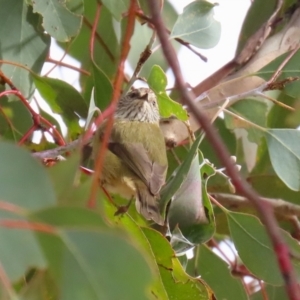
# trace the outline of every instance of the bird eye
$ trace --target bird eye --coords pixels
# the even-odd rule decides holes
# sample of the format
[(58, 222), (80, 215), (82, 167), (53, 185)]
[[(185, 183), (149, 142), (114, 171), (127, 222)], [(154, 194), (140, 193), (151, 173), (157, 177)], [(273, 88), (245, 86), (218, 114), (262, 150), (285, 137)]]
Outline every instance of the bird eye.
[(128, 94), (130, 98), (138, 98), (140, 94), (138, 90), (134, 90)]

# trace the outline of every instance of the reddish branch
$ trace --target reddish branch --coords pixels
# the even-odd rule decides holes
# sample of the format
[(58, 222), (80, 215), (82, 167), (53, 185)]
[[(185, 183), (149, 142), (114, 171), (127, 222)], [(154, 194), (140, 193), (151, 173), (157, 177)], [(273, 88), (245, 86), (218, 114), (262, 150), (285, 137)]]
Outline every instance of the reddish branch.
[[(97, 40), (103, 48), (106, 53), (111, 61), (114, 62), (115, 60), (114, 56), (98, 32), (95, 32), (95, 36)], [(87, 25), (91, 30), (93, 27), (93, 26), (85, 17), (84, 20), (84, 24)], [(98, 3), (98, 7), (100, 5), (102, 5)], [(95, 25), (95, 22), (94, 23)], [(97, 29), (97, 26), (96, 27)]]
[(231, 179), (235, 187), (237, 192), (246, 197), (250, 200), (258, 212), (262, 221), (265, 225), (273, 245), (281, 272), (284, 279), (287, 292), (291, 300), (300, 300), (300, 294), (296, 279), (289, 256), (289, 250), (284, 242), (277, 224), (272, 207), (266, 203), (261, 201), (260, 197), (242, 177), (236, 169), (234, 164), (226, 147), (223, 143), (219, 135), (206, 116), (196, 105), (194, 101), (194, 95), (188, 92), (187, 87), (181, 72), (177, 56), (169, 40), (160, 12), (158, 1), (154, 0), (148, 0), (149, 6), (152, 13), (152, 19), (162, 46), (163, 53), (171, 68), (175, 77), (177, 87), (185, 104), (189, 107), (190, 111), (194, 114), (199, 124), (205, 132), (206, 136), (213, 147), (219, 159), (226, 168), (227, 172)]
[(54, 59), (53, 59), (50, 57), (48, 57), (47, 60), (47, 62), (52, 63), (56, 65), (68, 68), (78, 72), (85, 75), (89, 76), (91, 75), (90, 72), (87, 71), (83, 69), (75, 67), (75, 66), (68, 64), (60, 60), (58, 61)]
[[(91, 188), (91, 192), (88, 203), (88, 206), (92, 208), (96, 206), (96, 195), (98, 187), (98, 183), (101, 172), (103, 167), (105, 151), (106, 151), (108, 142), (113, 125), (113, 114), (116, 108), (117, 102), (121, 94), (121, 88), (124, 78), (124, 70), (125, 62), (127, 58), (130, 48), (130, 40), (133, 34), (134, 29), (135, 17), (135, 13), (137, 5), (136, 0), (131, 0), (129, 9), (128, 14), (128, 21), (124, 38), (122, 46), (122, 50), (120, 60), (117, 71), (113, 87), (113, 93), (111, 103), (108, 109), (111, 113), (107, 122), (106, 130), (103, 139), (99, 152), (96, 159), (95, 166), (95, 170), (93, 179), (93, 183)], [(102, 119), (103, 121), (103, 116), (100, 115), (98, 119)], [(99, 123), (99, 120), (96, 120), (96, 123)], [(95, 23), (99, 22), (95, 19)]]
[(17, 229), (32, 230), (40, 232), (52, 234), (56, 234), (56, 230), (53, 226), (42, 223), (34, 222), (23, 221), (17, 220), (4, 219), (0, 221), (0, 227), (5, 227), (13, 229)]
[[(11, 90), (7, 90), (0, 93), (0, 98), (4, 96), (10, 95), (12, 94), (17, 96), (30, 113), (32, 115), (33, 123), (34, 123), (24, 135), (19, 142), (19, 144), (21, 144), (35, 131), (33, 130), (42, 129), (48, 131), (53, 137), (56, 142), (60, 145), (65, 145), (65, 141), (61, 135), (53, 125), (46, 119), (34, 111), (27, 100), (22, 94), (4, 74), (0, 72), (0, 76), (4, 81), (4, 82), (10, 86)], [(49, 128), (44, 128), (43, 125), (45, 125)], [(52, 129), (53, 133), (49, 130)]]
[(101, 12), (102, 4), (100, 3), (98, 3), (96, 12), (95, 19), (94, 23), (91, 29), (91, 34), (90, 43), (89, 48), (90, 46), (90, 55), (93, 62), (94, 60), (94, 53), (95, 37), (97, 32), (97, 28)]
[[(56, 68), (58, 64), (55, 64), (44, 76), (46, 77)], [(58, 62), (59, 63), (61, 63), (63, 59), (64, 59), (67, 54), (68, 49), (66, 49), (64, 53)], [(48, 55), (49, 57), (49, 54)]]

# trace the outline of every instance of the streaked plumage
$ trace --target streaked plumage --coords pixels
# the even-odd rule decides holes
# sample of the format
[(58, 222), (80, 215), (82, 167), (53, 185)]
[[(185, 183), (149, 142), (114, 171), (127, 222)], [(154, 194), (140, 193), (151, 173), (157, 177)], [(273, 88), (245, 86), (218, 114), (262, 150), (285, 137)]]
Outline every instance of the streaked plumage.
[[(137, 210), (147, 219), (151, 219), (157, 223), (163, 225), (164, 221), (159, 213), (158, 205), (159, 193), (162, 186), (165, 182), (167, 167), (167, 161), (165, 143), (164, 138), (159, 126), (159, 121), (160, 117), (155, 95), (150, 89), (145, 88), (141, 88), (130, 91), (125, 97), (120, 99), (116, 110), (114, 123), (101, 177), (101, 183), (109, 192), (119, 194), (124, 197), (129, 199), (135, 197)], [(105, 128), (105, 123), (97, 130), (97, 141), (101, 141)], [(99, 142), (95, 142), (95, 151), (99, 150)]]

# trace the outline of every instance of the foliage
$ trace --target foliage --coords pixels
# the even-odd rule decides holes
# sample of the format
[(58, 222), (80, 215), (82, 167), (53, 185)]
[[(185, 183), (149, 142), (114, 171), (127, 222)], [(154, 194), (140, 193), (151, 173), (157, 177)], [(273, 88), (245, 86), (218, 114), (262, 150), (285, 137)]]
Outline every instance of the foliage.
[[(193, 122), (193, 115), (187, 112), (181, 103), (176, 88), (170, 93), (166, 90), (168, 82), (166, 72), (169, 68), (157, 41), (153, 39), (153, 26), (146, 0), (138, 0), (132, 16), (131, 11), (133, 0), (76, 0), (62, 1), (0, 0), (0, 132), (1, 136), (0, 151), (1, 162), (0, 177), (0, 299), (28, 300), (33, 299), (179, 299), (288, 299), (284, 286), (284, 282), (268, 232), (247, 200), (235, 194), (235, 188), (206, 137)], [(263, 41), (258, 47), (263, 51), (250, 53), (251, 59), (243, 61), (223, 81), (212, 86), (203, 94), (194, 89), (196, 96), (205, 100), (197, 103), (210, 116), (241, 173), (251, 186), (275, 208), (282, 235), (292, 254), (291, 261), (298, 281), (300, 274), (299, 258), (300, 172), (299, 127), (300, 51), (295, 51), (290, 58), (289, 46), (285, 50), (278, 47), (297, 12), (297, 1), (285, 0), (270, 33), (273, 44), (265, 51)], [(167, 181), (161, 192), (160, 207), (169, 224), (169, 228), (161, 228), (143, 220), (132, 204), (124, 215), (115, 215), (117, 206), (128, 204), (119, 196), (111, 197), (98, 189), (95, 196), (97, 205), (92, 209), (87, 208), (94, 186), (93, 177), (86, 174), (86, 168), (93, 167), (93, 162), (85, 157), (85, 150), (70, 151), (68, 144), (90, 132), (91, 124), (100, 122), (111, 114), (111, 100), (116, 90), (129, 88), (128, 81), (132, 74), (130, 68), (126, 69), (125, 78), (119, 86), (116, 79), (123, 63), (122, 56), (127, 42), (131, 45), (126, 62), (134, 70), (146, 46), (158, 50), (141, 62), (142, 69), (139, 75), (144, 77), (157, 96), (161, 115), (166, 128), (164, 132), (167, 142), (173, 125), (178, 121), (187, 134), (167, 152), (169, 165)], [(182, 14), (178, 14), (168, 1), (161, 1), (163, 18), (175, 49), (193, 46), (192, 52), (214, 47), (220, 39), (222, 25), (214, 17), (214, 5), (204, 0), (196, 0), (186, 6)], [(276, 8), (276, 1), (254, 0), (245, 19), (239, 41), (237, 56), (256, 32), (269, 21)], [(80, 86), (77, 90), (70, 82), (41, 73), (46, 62), (78, 72)], [(50, 49), (54, 43), (79, 62), (80, 67), (63, 62), (63, 58), (50, 57)], [(55, 154), (38, 159), (43, 150), (55, 148), (66, 144), (64, 159)], [(293, 28), (299, 33), (294, 40), (284, 36), (285, 41), (299, 45), (300, 27), (299, 21)], [(50, 115), (36, 100), (37, 92), (52, 110)], [(224, 117), (214, 117), (208, 107), (212, 103), (219, 114), (222, 104)], [(125, 40), (130, 18), (134, 18), (134, 33)], [(63, 122), (58, 122), (53, 113), (58, 114)], [(174, 138), (183, 134), (175, 129)], [(67, 132), (62, 131), (61, 123), (67, 126)], [(273, 80), (273, 76), (279, 70), (281, 74)], [(225, 97), (229, 102), (224, 110)]]

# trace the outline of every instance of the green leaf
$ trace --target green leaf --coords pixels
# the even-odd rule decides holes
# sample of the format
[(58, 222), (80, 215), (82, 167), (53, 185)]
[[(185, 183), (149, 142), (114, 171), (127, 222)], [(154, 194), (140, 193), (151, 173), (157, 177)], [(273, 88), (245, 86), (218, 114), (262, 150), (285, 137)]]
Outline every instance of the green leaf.
[[(130, 42), (131, 46), (130, 51), (128, 56), (128, 60), (132, 69), (135, 69), (141, 53), (143, 52), (145, 48), (148, 44), (152, 36), (153, 30), (144, 24), (143, 25), (143, 20), (136, 20), (135, 24), (134, 33), (132, 37)], [(169, 67), (166, 61), (162, 50), (159, 46), (159, 41), (157, 38), (152, 47), (152, 49), (157, 48), (151, 55), (148, 60), (144, 63), (141, 71), (139, 76), (146, 78), (149, 74), (153, 66), (154, 65), (158, 65), (166, 72)], [(164, 21), (167, 28), (172, 28), (178, 16), (178, 14), (172, 5), (168, 1), (164, 1), (164, 5), (162, 7), (162, 16)], [(152, 15), (146, 13), (149, 11), (148, 2), (147, 0), (138, 0), (139, 3), (143, 12), (150, 17)], [(171, 44), (177, 52), (181, 47), (181, 46), (177, 41), (171, 40)], [(121, 22), (123, 27), (126, 25), (125, 22)]]
[[(233, 130), (237, 128), (242, 128), (246, 129), (248, 133), (248, 137), (249, 141), (254, 142), (258, 144), (261, 138), (264, 134), (263, 130), (266, 126), (266, 121), (268, 110), (266, 103), (255, 99), (245, 99), (230, 106), (229, 110), (234, 113), (238, 116), (243, 118), (245, 120), (242, 120), (231, 115), (225, 113), (225, 121), (227, 128)], [(257, 128), (256, 124), (261, 127), (261, 129)]]
[[(49, 273), (49, 272), (43, 270), (41, 271), (35, 271), (32, 278), (30, 278), (30, 280), (23, 279), (27, 281), (26, 282), (20, 292), (20, 296), (22, 300), (42, 300), (59, 299), (59, 293), (56, 288), (54, 282)], [(47, 295), (48, 298), (45, 298), (45, 295)]]
[[(36, 73), (39, 74), (41, 70), (49, 50), (50, 42), (50, 37), (43, 32), (39, 27), (40, 21), (38, 15), (33, 13), (31, 7), (26, 5), (25, 1), (14, 0), (8, 1), (4, 0), (0, 0), (0, 18), (1, 22), (0, 31), (0, 54), (1, 60), (14, 62), (24, 66)], [(8, 77), (27, 99), (31, 97), (34, 90), (32, 79), (28, 74), (28, 70), (5, 63), (1, 65), (1, 70), (7, 78)]]
[(80, 29), (82, 21), (82, 17), (71, 12), (66, 6), (65, 1), (51, 0), (46, 1), (32, 1), (33, 11), (40, 14), (43, 18), (43, 26), (46, 31), (53, 37), (57, 40), (63, 42), (67, 42), (73, 37), (77, 35)]
[[(130, 242), (126, 237), (119, 232), (112, 230), (99, 230), (99, 229), (87, 230), (77, 229), (60, 229), (57, 236), (42, 234), (38, 234), (41, 245), (49, 262), (50, 271), (57, 285), (60, 292), (60, 299), (64, 300), (101, 299), (147, 299), (145, 292), (152, 278), (151, 272), (147, 264), (145, 259), (141, 254)], [(128, 270), (130, 270), (130, 276), (128, 276)]]
[(65, 198), (69, 194), (73, 187), (76, 177), (78, 177), (78, 172), (80, 163), (81, 155), (77, 152), (73, 152), (71, 157), (68, 157), (67, 161), (62, 161), (54, 165), (53, 167), (49, 168), (48, 172), (52, 180), (52, 181), (56, 195), (56, 197), (59, 201)]
[(103, 0), (102, 2), (105, 7), (107, 8), (117, 21), (120, 21), (122, 18), (123, 13), (127, 12), (127, 9), (128, 11), (130, 1), (128, 0)]
[(166, 206), (170, 200), (179, 189), (186, 177), (190, 169), (192, 163), (197, 152), (201, 137), (199, 136), (196, 141), (192, 145), (190, 150), (184, 160), (182, 164), (175, 170), (173, 174), (169, 179), (165, 186), (162, 189), (160, 193), (161, 198), (160, 201), (160, 205), (161, 211), (165, 211)]
[[(285, 53), (275, 59), (258, 71), (257, 73), (253, 74), (254, 75), (260, 76), (262, 78), (266, 80), (270, 79), (271, 77), (274, 73), (284, 61), (290, 53)], [(299, 76), (300, 70), (296, 68), (295, 69), (295, 65), (298, 65), (300, 57), (300, 51), (298, 50), (288, 61), (283, 68), (280, 73), (281, 73), (277, 80), (292, 76)]]
[[(195, 296), (196, 297), (191, 299), (210, 299), (206, 295), (205, 289), (206, 287), (202, 281), (190, 277), (184, 272), (171, 247), (170, 244), (164, 236), (155, 230), (145, 227), (144, 225), (140, 226), (132, 219), (132, 214), (127, 213), (120, 217), (114, 216), (116, 209), (111, 203), (107, 201), (107, 217), (115, 223), (119, 227), (126, 230), (134, 239), (148, 254), (148, 258), (155, 272), (155, 280), (151, 286), (150, 285), (151, 294), (162, 300), (177, 299), (184, 299), (183, 294), (185, 291), (188, 296), (191, 292), (191, 297)], [(138, 220), (139, 224), (144, 224), (143, 219), (142, 221)], [(177, 296), (176, 293), (177, 291), (182, 291)], [(197, 287), (198, 292), (193, 288)], [(200, 293), (202, 298), (198, 298)]]
[[(290, 189), (281, 181), (274, 171), (271, 164), (266, 142), (264, 139), (262, 144), (258, 147), (256, 159), (256, 163), (255, 167), (247, 178), (247, 180), (255, 189), (261, 196), (276, 199), (284, 199), (289, 202), (297, 204), (299, 203), (300, 191), (297, 192)], [(272, 186), (272, 188), (269, 187)]]
[[(250, 215), (230, 212), (227, 211), (226, 214), (232, 238), (239, 255), (241, 259), (249, 271), (259, 278), (267, 283), (274, 285), (283, 285), (283, 279), (279, 269), (277, 260), (270, 240), (265, 228), (256, 217)], [(300, 249), (296, 240), (292, 239), (290, 235), (281, 229), (281, 233), (283, 236), (285, 241), (292, 251), (299, 253)], [(293, 265), (299, 277), (300, 266), (298, 261), (294, 260)]]
[[(95, 39), (93, 60), (97, 65), (110, 79), (114, 77), (117, 66), (119, 51), (120, 47), (118, 42), (113, 24), (113, 18), (112, 16), (105, 6), (102, 6), (101, 12), (101, 16), (99, 20), (98, 26), (96, 29), (97, 34)], [(87, 71), (92, 71), (92, 63), (90, 49), (89, 47), (91, 34), (91, 28), (94, 21), (97, 5), (97, 1), (84, 0), (84, 15), (85, 21), (81, 27), (80, 32), (70, 44), (60, 43), (60, 45), (70, 55), (81, 62), (81, 68)], [(88, 77), (84, 74), (80, 74), (80, 81), (83, 92), (86, 93), (87, 81), (91, 81), (92, 77)]]
[[(204, 167), (203, 156), (202, 159), (203, 164), (200, 164), (200, 169), (207, 173), (202, 186), (202, 179), (199, 170), (199, 157), (197, 153), (192, 162), (189, 170), (183, 182), (178, 190), (174, 195), (169, 209), (168, 220), (169, 218), (170, 230), (172, 231), (171, 242), (173, 248), (178, 255), (183, 253), (198, 244), (208, 241), (214, 233), (215, 229), (213, 210), (206, 191), (206, 183), (209, 176), (209, 170), (213, 175), (214, 169), (208, 170), (209, 166)], [(206, 168), (206, 171), (202, 170)]]
[(188, 118), (186, 110), (182, 106), (182, 105), (174, 101), (167, 95), (165, 91), (167, 84), (167, 78), (164, 72), (159, 66), (155, 65), (152, 68), (147, 80), (149, 87), (153, 90), (157, 97), (160, 112), (161, 116), (166, 118), (175, 115), (178, 119), (183, 120), (187, 120)]
[[(2, 267), (10, 280), (14, 282), (22, 278), (29, 269), (34, 267), (44, 269), (47, 267), (47, 262), (36, 239), (34, 232), (27, 229), (26, 228), (22, 229), (6, 228), (2, 225), (0, 228), (0, 238), (3, 242), (0, 248), (0, 259)], [(6, 221), (16, 222), (15, 223), (22, 221), (25, 222), (22, 224), (27, 224), (27, 220), (24, 218), (12, 216), (14, 217), (6, 218), (5, 217)], [(0, 222), (5, 218), (0, 218)]]
[[(0, 145), (0, 154), (2, 161), (0, 171), (0, 199), (8, 207), (13, 204), (13, 212), (1, 210), (0, 215), (1, 222), (10, 222), (6, 227), (0, 226), (0, 240), (5, 241), (0, 248), (0, 261), (8, 277), (13, 281), (21, 278), (30, 267), (46, 268), (46, 262), (35, 239), (34, 233), (26, 228), (27, 220), (24, 215), (30, 211), (36, 211), (40, 209), (53, 206), (56, 202), (50, 179), (49, 179), (45, 170), (28, 152), (14, 145), (3, 142)], [(18, 224), (18, 222), (23, 222), (20, 228), (9, 227), (9, 224)]]
[(105, 108), (107, 108), (110, 102), (112, 96), (113, 90), (112, 85), (110, 81), (103, 71), (94, 64), (93, 65), (93, 70), (94, 86), (95, 102), (96, 106), (100, 108), (102, 112)]
[[(288, 300), (289, 298), (286, 292), (286, 290), (284, 286), (280, 286), (280, 287), (266, 284), (265, 286), (264, 284), (264, 290), (266, 293), (267, 299), (270, 300)], [(266, 300), (265, 295), (260, 289), (259, 291), (251, 295), (251, 300)]]
[(69, 126), (69, 130), (80, 131), (80, 128), (78, 122), (80, 117), (83, 118), (87, 118), (88, 108), (86, 103), (79, 92), (73, 87), (65, 82), (61, 80), (33, 75), (34, 81), (37, 88), (39, 92), (44, 99), (50, 106), (53, 112), (62, 114), (62, 116)]
[[(159, 299), (165, 300), (164, 299), (168, 300), (166, 291), (160, 276), (159, 268), (152, 249), (151, 246), (142, 229), (144, 229), (137, 224), (142, 224), (142, 226), (145, 226), (145, 220), (141, 218), (139, 214), (136, 213), (136, 209), (134, 208), (136, 215), (132, 214), (132, 210), (127, 211), (127, 213), (120, 217), (114, 215), (116, 211), (116, 207), (112, 205), (109, 201), (106, 201), (106, 206), (105, 206), (107, 213), (107, 218), (113, 222), (116, 226), (123, 230), (125, 229), (130, 235), (138, 244), (148, 255), (148, 259), (155, 273), (154, 280), (150, 287), (151, 293), (160, 297)], [(165, 239), (161, 234), (159, 239)], [(135, 205), (131, 205), (130, 210), (133, 206)], [(133, 216), (136, 217), (133, 221)]]
[(35, 221), (37, 220), (44, 223), (54, 226), (59, 226), (62, 228), (79, 228), (83, 229), (94, 228), (102, 229), (107, 227), (101, 215), (98, 213), (85, 208), (67, 206), (65, 207), (53, 207), (44, 209), (30, 214), (30, 218)]
[[(298, 126), (294, 126), (288, 122), (289, 118), (293, 116), (293, 114), (296, 114), (300, 112), (297, 109), (297, 102), (294, 97), (289, 96), (285, 93), (283, 92), (279, 92), (279, 95), (275, 95), (274, 99), (275, 98), (279, 101), (289, 106), (294, 107), (296, 108), (296, 111), (293, 112), (289, 110), (284, 107), (277, 105), (273, 105), (268, 115), (268, 120), (267, 127), (274, 128), (295, 128)], [(297, 124), (299, 124), (300, 120), (300, 118), (297, 119)]]
[[(232, 276), (230, 269), (227, 263), (222, 259), (218, 256), (205, 245), (200, 245), (202, 246), (198, 246), (199, 251), (197, 263), (197, 269), (201, 277), (210, 287), (214, 293), (215, 299), (232, 299), (247, 300), (248, 297), (241, 281), (242, 280)], [(218, 276), (214, 273), (218, 270)]]
[[(224, 143), (227, 147), (227, 148), (230, 152), (231, 155), (235, 155), (236, 151), (236, 138), (234, 133), (230, 130), (229, 131), (227, 127), (224, 119), (226, 119), (226, 115), (225, 114), (225, 118), (217, 118), (214, 122), (214, 126), (217, 130)], [(203, 153), (203, 156), (216, 166), (221, 167), (222, 165), (219, 160), (219, 159), (215, 153), (214, 149), (212, 147), (206, 137), (204, 137), (204, 138), (200, 145), (201, 152)]]
[(184, 12), (178, 18), (172, 30), (171, 34), (171, 38), (180, 38), (186, 41), (199, 48), (208, 49), (216, 46), (220, 39), (221, 31), (221, 27), (220, 23), (213, 18), (214, 12), (213, 13), (214, 4), (203, 0), (199, 0), (191, 3), (184, 8)]
[(176, 258), (174, 253), (167, 239), (163, 238), (160, 233), (152, 229), (148, 228), (142, 228), (143, 231), (150, 245), (155, 257), (155, 259), (159, 268), (160, 276), (166, 292), (168, 297), (158, 297), (159, 299), (174, 300), (178, 300), (187, 299), (187, 295), (190, 299), (209, 300), (210, 298), (208, 290), (205, 284), (202, 280), (197, 278), (193, 278), (186, 274), (177, 258)]
[[(246, 179), (255, 189), (260, 195), (264, 197), (268, 197), (274, 199), (283, 199), (288, 202), (290, 202), (295, 204), (299, 204), (300, 191), (296, 192), (288, 188), (276, 175), (266, 174), (252, 174)], [(272, 187), (270, 190), (270, 185)]]
[(269, 129), (266, 133), (266, 138), (271, 161), (273, 167), (275, 171), (282, 181), (291, 189), (295, 191), (300, 191), (300, 149), (299, 147), (300, 131), (295, 129)]
[(250, 272), (266, 282), (271, 284), (278, 285), (284, 284), (273, 249), (268, 236), (264, 228), (257, 218), (249, 215), (239, 213), (227, 212), (227, 218), (232, 238), (235, 246), (241, 259)]
[(2, 160), (0, 171), (0, 197), (1, 201), (8, 202), (29, 210), (36, 210), (54, 205), (56, 202), (55, 196), (50, 179), (45, 170), (38, 161), (33, 158), (27, 151), (9, 143), (1, 142), (0, 147), (0, 156)]
[(13, 97), (7, 96), (9, 97), (1, 98), (1, 108), (5, 115), (5, 117), (1, 112), (0, 117), (0, 133), (2, 137), (9, 140), (13, 140), (15, 142), (19, 141), (22, 137), (29, 129), (33, 125), (32, 116), (28, 110), (21, 101), (11, 101)]

